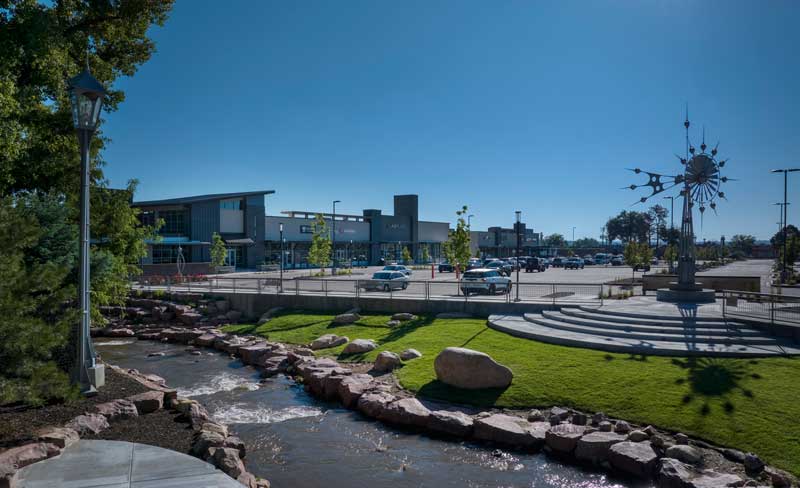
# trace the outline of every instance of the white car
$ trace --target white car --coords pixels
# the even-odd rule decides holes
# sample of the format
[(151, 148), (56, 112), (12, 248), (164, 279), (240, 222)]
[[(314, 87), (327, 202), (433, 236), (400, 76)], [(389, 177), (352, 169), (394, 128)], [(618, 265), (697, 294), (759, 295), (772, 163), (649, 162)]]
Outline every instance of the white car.
[(466, 295), (473, 293), (495, 294), (499, 291), (503, 293), (510, 293), (512, 286), (512, 279), (502, 276), (500, 272), (496, 269), (479, 268), (465, 272), (460, 287), (462, 292)]
[(397, 271), (402, 273), (407, 276), (409, 276), (412, 274), (412, 270), (409, 268), (403, 265), (391, 264), (392, 265), (388, 265), (384, 266), (383, 271)]
[(374, 273), (371, 280), (360, 281), (360, 287), (366, 290), (378, 290), (387, 292), (391, 290), (406, 289), (408, 286), (408, 277), (403, 273), (399, 271), (379, 271)]

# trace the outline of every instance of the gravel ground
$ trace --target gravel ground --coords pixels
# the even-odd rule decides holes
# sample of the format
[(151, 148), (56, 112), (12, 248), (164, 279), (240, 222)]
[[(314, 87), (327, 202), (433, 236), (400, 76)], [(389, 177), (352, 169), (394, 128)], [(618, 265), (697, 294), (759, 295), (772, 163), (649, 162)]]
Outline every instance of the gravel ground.
[(82, 438), (87, 439), (127, 441), (151, 445), (168, 449), (183, 453), (189, 453), (192, 441), (193, 431), (188, 423), (177, 422), (178, 414), (165, 410), (160, 410), (143, 416), (112, 422), (110, 428), (103, 431), (96, 435), (88, 435)]

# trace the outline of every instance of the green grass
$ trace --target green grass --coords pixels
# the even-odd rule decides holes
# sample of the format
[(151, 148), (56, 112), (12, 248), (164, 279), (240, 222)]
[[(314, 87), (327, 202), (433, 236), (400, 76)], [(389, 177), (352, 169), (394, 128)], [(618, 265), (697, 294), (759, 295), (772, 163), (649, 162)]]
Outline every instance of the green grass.
[[(422, 396), (487, 407), (491, 406), (519, 408), (561, 405), (591, 412), (602, 411), (611, 416), (689, 434), (721, 445), (757, 453), (769, 462), (796, 474), (800, 474), (800, 359), (778, 358), (744, 360), (713, 358), (675, 358), (651, 356), (634, 356), (550, 345), (514, 337), (489, 329), (484, 319), (443, 319), (421, 318), (394, 328), (385, 326), (389, 316), (371, 315), (352, 325), (331, 326), (332, 315), (295, 312), (282, 315), (259, 327), (248, 325), (228, 326), (227, 331), (261, 335), (280, 342), (305, 344), (326, 333), (376, 340), (380, 346), (370, 353), (345, 357), (340, 355), (342, 346), (320, 352), (325, 355), (339, 356), (340, 360), (372, 360), (383, 350), (398, 352), (411, 347), (423, 352), (423, 357), (406, 363), (396, 373), (402, 385)], [(466, 347), (487, 353), (514, 371), (514, 381), (508, 389), (475, 392), (451, 388), (436, 381), (433, 364), (436, 354), (447, 346)]]

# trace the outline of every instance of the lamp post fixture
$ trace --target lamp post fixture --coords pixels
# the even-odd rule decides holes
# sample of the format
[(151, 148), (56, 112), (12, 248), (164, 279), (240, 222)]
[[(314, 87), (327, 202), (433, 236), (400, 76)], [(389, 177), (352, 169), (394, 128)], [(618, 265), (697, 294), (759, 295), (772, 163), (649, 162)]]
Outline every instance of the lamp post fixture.
[(520, 263), (519, 258), (520, 254), (521, 236), (520, 232), (521, 226), (521, 211), (515, 211), (516, 217), (516, 222), (515, 226), (516, 234), (516, 293), (515, 301), (517, 302), (520, 301), (519, 294), (520, 284)]
[(331, 273), (334, 277), (336, 273), (336, 260), (335, 237), (336, 215), (336, 204), (342, 202), (339, 200), (333, 200), (332, 227), (331, 237), (332, 245), (332, 262)]
[(783, 216), (782, 220), (783, 222), (783, 253), (781, 277), (781, 283), (785, 283), (788, 275), (787, 270), (787, 235), (788, 215), (787, 211), (788, 177), (788, 173), (800, 171), (800, 168), (787, 168), (783, 169), (774, 169), (770, 171), (773, 173), (784, 173), (784, 187)]
[(721, 244), (720, 258), (723, 266), (725, 263), (725, 237), (726, 236), (722, 235), (720, 240)]
[(471, 228), (471, 218), (474, 217), (474, 214), (470, 214), (467, 216), (468, 224), (468, 229)]
[(102, 365), (97, 365), (89, 333), (91, 324), (90, 307), (90, 194), (90, 142), (98, 124), (104, 96), (107, 92), (101, 83), (93, 77), (89, 71), (88, 67), (78, 75), (68, 81), (73, 123), (77, 133), (81, 151), (80, 226), (79, 285), (78, 289), (81, 312), (81, 319), (78, 337), (77, 362), (73, 375), (73, 381), (79, 384), (82, 393), (92, 393), (105, 382)]
[(284, 258), (284, 238), (283, 236), (284, 226), (282, 222), (279, 225), (280, 252), (279, 278), (280, 282), (280, 287), (279, 287), (281, 294), (283, 291), (283, 280)]

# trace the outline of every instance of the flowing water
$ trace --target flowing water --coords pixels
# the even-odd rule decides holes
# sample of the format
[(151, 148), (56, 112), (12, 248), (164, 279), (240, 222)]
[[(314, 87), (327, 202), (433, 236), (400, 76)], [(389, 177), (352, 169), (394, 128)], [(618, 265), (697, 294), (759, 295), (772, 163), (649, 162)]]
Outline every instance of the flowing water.
[[(473, 487), (644, 488), (652, 485), (610, 478), (605, 474), (562, 464), (542, 454), (527, 454), (495, 450), (478, 444), (443, 440), (397, 430), (366, 418), (335, 403), (321, 402), (308, 395), (292, 381), (282, 376), (273, 378), (260, 385), (258, 371), (220, 353), (204, 350), (202, 356), (192, 356), (182, 346), (132, 340), (98, 340), (95, 345), (106, 362), (161, 376), (183, 396), (192, 397), (205, 405), (214, 419), (229, 425), (230, 429), (244, 441), (247, 447), (246, 463), (250, 471), (271, 481), (273, 487), (335, 488), (360, 486), (373, 488), (386, 487)], [(163, 357), (146, 357), (149, 352), (166, 352)]]

